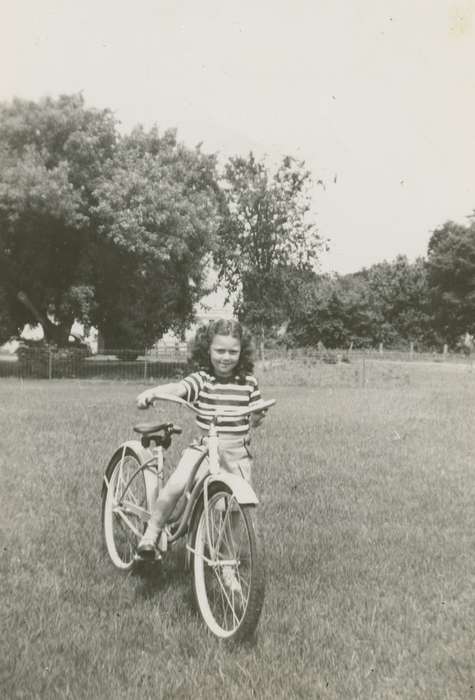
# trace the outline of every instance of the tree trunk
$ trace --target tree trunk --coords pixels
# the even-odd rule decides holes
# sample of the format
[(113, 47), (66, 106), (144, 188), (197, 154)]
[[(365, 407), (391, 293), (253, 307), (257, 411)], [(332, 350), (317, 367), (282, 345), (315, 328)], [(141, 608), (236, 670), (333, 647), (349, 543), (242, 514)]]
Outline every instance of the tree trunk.
[(43, 328), (45, 341), (48, 343), (53, 343), (59, 347), (67, 347), (69, 344), (69, 338), (72, 322), (69, 322), (57, 325), (47, 319), (40, 322)]
[(265, 330), (263, 325), (261, 325), (259, 339), (259, 359), (264, 362), (265, 356), (264, 350), (265, 340)]

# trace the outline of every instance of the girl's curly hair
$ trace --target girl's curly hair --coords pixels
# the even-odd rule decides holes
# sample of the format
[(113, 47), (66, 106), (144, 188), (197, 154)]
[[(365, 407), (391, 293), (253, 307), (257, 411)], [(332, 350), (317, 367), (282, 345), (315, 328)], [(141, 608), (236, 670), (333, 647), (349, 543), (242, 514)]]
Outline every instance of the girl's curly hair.
[(238, 364), (235, 369), (235, 374), (239, 377), (239, 381), (244, 383), (246, 375), (252, 373), (254, 368), (252, 339), (249, 331), (242, 326), (237, 320), (220, 319), (201, 325), (197, 330), (193, 342), (191, 359), (194, 370), (203, 370), (214, 375), (214, 369), (210, 361), (210, 355), (209, 350), (213, 339), (216, 335), (231, 336), (240, 340), (241, 348)]

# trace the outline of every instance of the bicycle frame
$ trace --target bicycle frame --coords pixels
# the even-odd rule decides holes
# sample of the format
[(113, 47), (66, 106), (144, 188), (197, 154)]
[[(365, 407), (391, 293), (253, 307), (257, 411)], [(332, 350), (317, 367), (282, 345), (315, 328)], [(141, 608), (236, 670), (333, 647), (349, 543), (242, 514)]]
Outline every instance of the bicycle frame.
[[(258, 504), (258, 499), (251, 485), (241, 477), (220, 469), (219, 446), (218, 414), (211, 421), (206, 441), (206, 447), (198, 458), (190, 475), (185, 490), (185, 503), (178, 515), (165, 529), (167, 546), (175, 542), (187, 532), (202, 493), (204, 506), (208, 510), (208, 489), (211, 484), (218, 481), (226, 485), (239, 504)], [(140, 466), (129, 478), (121, 494), (126, 493), (130, 485), (140, 471), (144, 472), (147, 500), (147, 511), (132, 503), (127, 503), (128, 510), (146, 522), (150, 519), (150, 510), (163, 483), (164, 456), (162, 447), (145, 448), (139, 440), (130, 440), (123, 443), (115, 453), (110, 463), (112, 464), (117, 453), (121, 453), (121, 465), (128, 449), (136, 454)], [(209, 463), (208, 472), (196, 482), (196, 474), (206, 457)], [(158, 398), (180, 403), (197, 413), (196, 409), (177, 397), (164, 395)], [(118, 507), (117, 512), (129, 528), (133, 527), (122, 510)], [(104, 477), (104, 488), (108, 488), (108, 469)], [(122, 502), (119, 496), (117, 506)]]
[[(217, 481), (224, 483), (234, 495), (238, 503), (258, 505), (258, 499), (250, 484), (240, 477), (220, 469), (219, 460), (219, 440), (218, 433), (215, 428), (209, 435), (207, 449), (203, 450), (192, 470), (185, 489), (185, 503), (178, 515), (166, 528), (168, 544), (172, 544), (185, 534), (192, 520), (198, 501), (203, 493), (205, 507), (207, 510), (209, 485)], [(121, 465), (128, 449), (136, 453), (142, 463), (128, 479), (122, 491), (122, 495), (126, 494), (128, 488), (139, 472), (143, 471), (145, 480), (147, 499), (147, 511), (132, 503), (127, 503), (127, 509), (146, 522), (150, 519), (150, 509), (163, 483), (164, 457), (162, 447), (144, 448), (138, 440), (131, 440), (123, 443), (115, 454), (121, 453)], [(209, 462), (208, 472), (196, 482), (196, 474), (206, 458)], [(133, 527), (119, 507), (117, 511), (128, 527)], [(109, 488), (107, 469), (104, 478), (104, 487)], [(122, 499), (119, 495), (117, 506), (121, 503)]]
[[(212, 418), (206, 439), (206, 447), (198, 458), (185, 487), (185, 503), (175, 520), (165, 527), (166, 541), (160, 543), (166, 547), (185, 535), (190, 525), (199, 500), (203, 494), (204, 508), (208, 510), (208, 489), (211, 484), (218, 481), (224, 484), (234, 496), (239, 504), (258, 504), (258, 499), (251, 485), (241, 477), (220, 469), (218, 424), (221, 414), (216, 414)], [(140, 465), (129, 478), (122, 491), (123, 496), (139, 472), (143, 471), (146, 491), (147, 511), (133, 503), (127, 502), (127, 510), (146, 522), (149, 520), (151, 507), (163, 483), (164, 458), (163, 447), (159, 445), (152, 448), (143, 446), (140, 440), (130, 440), (123, 443), (114, 454), (104, 474), (103, 489), (109, 489), (109, 472), (118, 455), (121, 454), (121, 466), (128, 450), (135, 454)], [(197, 409), (182, 399), (171, 395), (161, 395), (156, 398), (175, 402), (197, 413)], [(134, 527), (119, 506), (123, 498), (119, 497), (116, 506), (119, 517), (135, 532)], [(209, 463), (208, 472), (196, 482), (198, 470), (207, 457)], [(264, 407), (273, 405), (274, 401), (263, 402)], [(245, 416), (252, 411), (245, 410), (240, 413)]]
[[(185, 538), (185, 564), (192, 570), (194, 595), (202, 617), (209, 629), (220, 638), (243, 639), (255, 630), (264, 599), (265, 575), (263, 543), (255, 524), (255, 506), (259, 502), (251, 486), (240, 474), (227, 471), (227, 458), (220, 459), (221, 436), (219, 422), (229, 420), (229, 415), (242, 416), (266, 409), (276, 401), (259, 402), (251, 408), (232, 410), (218, 408), (204, 413), (209, 420), (207, 433), (200, 445), (195, 444), (195, 457), (188, 455), (189, 472), (180, 509), (161, 531), (158, 547), (148, 561), (153, 562), (180, 538)], [(164, 482), (164, 451), (169, 447), (172, 435), (182, 433), (181, 428), (171, 423), (154, 422), (137, 425), (134, 430), (141, 434), (141, 439), (125, 441), (114, 453), (103, 476), (102, 519), (105, 545), (114, 566), (127, 572), (144, 559), (137, 555), (137, 543), (143, 535), (145, 524), (150, 520), (152, 508)], [(198, 413), (195, 407), (176, 397), (158, 396), (179, 403)], [(233, 437), (225, 434), (222, 441)]]

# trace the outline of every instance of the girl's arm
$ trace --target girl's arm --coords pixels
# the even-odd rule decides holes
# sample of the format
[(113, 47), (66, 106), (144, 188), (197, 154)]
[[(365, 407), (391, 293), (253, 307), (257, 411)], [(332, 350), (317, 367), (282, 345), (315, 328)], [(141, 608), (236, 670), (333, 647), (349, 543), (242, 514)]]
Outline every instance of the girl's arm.
[(185, 398), (187, 392), (185, 386), (180, 382), (175, 382), (162, 385), (158, 385), (139, 394), (136, 401), (138, 408), (147, 408), (152, 400), (161, 394), (168, 394), (182, 398)]

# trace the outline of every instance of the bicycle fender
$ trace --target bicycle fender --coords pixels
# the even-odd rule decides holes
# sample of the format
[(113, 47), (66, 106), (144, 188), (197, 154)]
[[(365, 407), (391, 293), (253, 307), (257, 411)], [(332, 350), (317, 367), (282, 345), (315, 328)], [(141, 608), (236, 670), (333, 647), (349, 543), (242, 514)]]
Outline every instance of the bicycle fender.
[(235, 496), (239, 504), (248, 504), (257, 505), (259, 502), (257, 497), (253, 489), (249, 483), (239, 476), (230, 473), (220, 472), (219, 474), (213, 475), (210, 478), (208, 483), (221, 482), (228, 486)]
[(139, 440), (130, 440), (121, 444), (117, 451), (121, 451), (128, 448), (134, 452), (142, 465), (144, 463), (153, 456), (152, 451), (148, 448), (143, 447)]
[(128, 450), (132, 452), (137, 458), (142, 465), (153, 456), (151, 450), (143, 447), (140, 441), (136, 440), (130, 440), (121, 444), (112, 456), (106, 468), (103, 479), (102, 488), (103, 489), (107, 488), (111, 472), (118, 458)]
[[(240, 477), (233, 474), (221, 471), (218, 474), (209, 476), (208, 487), (213, 483), (223, 483), (234, 495), (239, 504), (244, 505), (257, 505), (259, 501), (253, 489), (249, 483)], [(187, 545), (191, 548), (193, 545), (192, 539), (193, 529), (193, 524), (202, 507), (203, 499), (203, 492), (202, 487), (205, 477), (195, 486), (194, 495), (194, 501), (189, 521), (190, 525), (187, 535)], [(190, 568), (191, 558), (190, 549), (186, 549), (185, 566), (187, 570)]]

